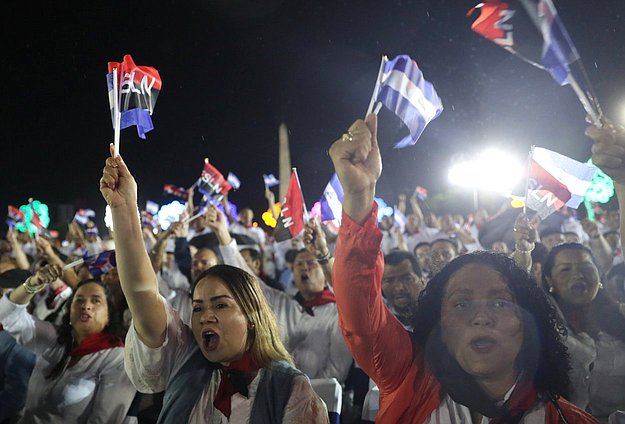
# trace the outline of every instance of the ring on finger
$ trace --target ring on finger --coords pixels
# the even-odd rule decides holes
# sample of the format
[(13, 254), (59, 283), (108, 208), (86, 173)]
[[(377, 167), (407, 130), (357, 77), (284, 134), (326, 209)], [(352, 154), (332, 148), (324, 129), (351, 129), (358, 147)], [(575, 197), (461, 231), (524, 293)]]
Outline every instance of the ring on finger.
[(353, 141), (354, 137), (353, 133), (351, 131), (347, 131), (349, 132), (343, 134), (341, 138), (342, 141), (345, 142), (349, 142)]

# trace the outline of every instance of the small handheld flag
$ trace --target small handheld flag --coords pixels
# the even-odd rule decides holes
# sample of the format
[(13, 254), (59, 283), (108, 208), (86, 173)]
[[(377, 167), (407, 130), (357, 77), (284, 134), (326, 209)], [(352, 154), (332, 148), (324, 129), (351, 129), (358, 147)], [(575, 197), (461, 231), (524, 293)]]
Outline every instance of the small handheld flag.
[(231, 185), (234, 190), (238, 190), (240, 187), (241, 183), (237, 176), (234, 173), (230, 172), (229, 171), (227, 178), (227, 182)]
[(296, 169), (293, 168), (291, 177), (287, 192), (283, 201), (279, 219), (274, 234), (276, 241), (285, 241), (299, 236), (304, 230), (305, 222), (307, 219), (307, 211), (298, 178)]
[(424, 79), (423, 74), (413, 59), (406, 55), (400, 55), (389, 61), (385, 55), (382, 60), (381, 71), (378, 77), (372, 98), (376, 102), (380, 102), (402, 120), (409, 130), (410, 134), (395, 144), (394, 148), (401, 148), (415, 144), (428, 123), (440, 115), (443, 110), (442, 102), (432, 84)]
[(108, 250), (95, 255), (89, 256), (85, 255), (83, 258), (70, 263), (64, 266), (63, 270), (71, 269), (84, 263), (88, 266), (90, 272), (95, 279), (116, 267), (116, 259), (114, 250)]
[(188, 192), (186, 189), (170, 184), (166, 184), (163, 188), (163, 192), (167, 194), (170, 194), (175, 196), (186, 201), (188, 198)]
[(543, 219), (564, 206), (576, 209), (582, 201), (596, 171), (594, 167), (577, 161), (553, 151), (544, 148), (534, 147), (529, 160), (528, 185), (526, 196), (526, 205), (537, 212)]
[(556, 82), (561, 85), (570, 84), (582, 104), (595, 123), (600, 125), (601, 109), (580, 57), (567, 31), (559, 17), (552, 0), (488, 0), (477, 5), (468, 12), (467, 16), (472, 15), (476, 10), (480, 10), (480, 16), (471, 24), (471, 29), (502, 47), (531, 65), (548, 71)]
[(15, 228), (17, 224), (25, 224), (25, 214), (18, 208), (12, 205), (8, 205), (7, 225), (11, 228)]
[(279, 180), (272, 174), (263, 174), (264, 185), (269, 188), (272, 187), (276, 186), (279, 184)]
[(228, 193), (233, 187), (226, 181), (221, 173), (213, 166), (209, 163), (208, 159), (205, 159), (204, 168), (201, 175), (196, 184), (200, 192), (213, 201), (218, 203), (222, 199), (224, 194)]
[(162, 86), (162, 82), (159, 73), (155, 68), (146, 66), (137, 66), (130, 55), (125, 55), (122, 62), (108, 62), (108, 68), (107, 81), (109, 93), (109, 101), (111, 109), (113, 125), (115, 132), (115, 154), (118, 154), (119, 146), (119, 131), (130, 126), (136, 126), (139, 137), (145, 139), (145, 134), (153, 129), (153, 124), (151, 118), (157, 98)]
[(146, 212), (147, 212), (152, 215), (157, 215), (159, 210), (159, 206), (156, 202), (149, 200), (147, 200), (146, 203)]
[(325, 222), (326, 221), (340, 220), (342, 215), (342, 202), (344, 194), (341, 184), (336, 173), (335, 173), (326, 186), (320, 200), (321, 216), (321, 220)]
[(83, 226), (86, 226), (90, 219), (96, 216), (96, 212), (91, 209), (79, 209), (75, 214), (74, 219), (77, 223)]

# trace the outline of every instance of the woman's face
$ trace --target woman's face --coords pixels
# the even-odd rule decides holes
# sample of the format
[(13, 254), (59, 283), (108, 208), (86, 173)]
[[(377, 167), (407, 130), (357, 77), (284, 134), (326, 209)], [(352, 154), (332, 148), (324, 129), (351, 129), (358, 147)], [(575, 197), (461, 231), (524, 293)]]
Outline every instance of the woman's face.
[(489, 266), (474, 263), (463, 266), (450, 277), (442, 302), (441, 316), (442, 338), (450, 353), (464, 370), (479, 382), (488, 380), (513, 385), (517, 375), (515, 363), (523, 342), (523, 326), (514, 297), (502, 275)]
[(197, 285), (193, 294), (192, 330), (196, 341), (203, 354), (209, 361), (226, 365), (235, 360), (240, 359), (246, 350), (248, 335), (248, 320), (229, 289), (218, 277), (209, 276), (201, 280)]
[(599, 289), (600, 277), (599, 273), (589, 253), (583, 250), (563, 250), (556, 255), (553, 267), (547, 281), (553, 289), (553, 294), (558, 298), (573, 306), (580, 306), (590, 304), (595, 298)]
[(72, 301), (70, 313), (70, 321), (73, 329), (79, 339), (84, 338), (85, 336), (102, 332), (109, 322), (109, 314), (105, 291), (102, 286), (96, 283), (88, 283), (81, 286), (76, 292)]

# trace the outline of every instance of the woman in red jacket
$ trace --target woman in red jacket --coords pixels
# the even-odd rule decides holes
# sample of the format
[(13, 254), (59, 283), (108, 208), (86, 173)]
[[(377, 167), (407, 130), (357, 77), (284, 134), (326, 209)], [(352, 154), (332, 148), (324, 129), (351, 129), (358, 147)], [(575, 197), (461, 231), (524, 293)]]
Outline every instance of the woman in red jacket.
[(355, 360), (378, 385), (380, 390), (380, 406), (377, 423), (441, 423), (468, 422), (484, 424), (517, 423), (595, 423), (595, 419), (562, 398), (568, 391), (568, 361), (561, 337), (563, 330), (545, 296), (529, 276), (510, 259), (493, 253), (476, 253), (456, 259), (430, 282), (421, 296), (414, 323), (415, 335), (410, 335), (384, 305), (380, 288), (384, 264), (380, 249), (381, 235), (376, 225), (375, 186), (381, 172), (381, 162), (377, 139), (377, 116), (369, 115), (365, 121), (357, 120), (342, 138), (333, 144), (330, 154), (344, 191), (343, 218), (336, 249), (333, 279), (341, 329)]

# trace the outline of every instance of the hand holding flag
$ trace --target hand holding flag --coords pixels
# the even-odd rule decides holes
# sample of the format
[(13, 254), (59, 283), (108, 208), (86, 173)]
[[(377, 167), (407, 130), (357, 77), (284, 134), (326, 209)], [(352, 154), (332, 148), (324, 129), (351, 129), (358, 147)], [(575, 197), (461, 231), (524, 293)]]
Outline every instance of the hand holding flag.
[(121, 155), (114, 156), (114, 146), (111, 142), (110, 149), (110, 157), (106, 159), (105, 165), (102, 176), (100, 180), (100, 191), (102, 195), (111, 209), (122, 208), (128, 208), (136, 211), (137, 205), (137, 184), (126, 165)]
[[(621, 186), (616, 188), (620, 193), (625, 185), (625, 127), (605, 120), (603, 127), (589, 126), (586, 130), (586, 135), (593, 140), (592, 153), (592, 162), (613, 179), (614, 183)], [(620, 200), (622, 193), (618, 194)]]
[(279, 184), (279, 180), (272, 174), (263, 174), (264, 185), (268, 188), (273, 187)]
[(368, 217), (372, 206), (376, 183), (381, 173), (382, 165), (377, 139), (377, 115), (369, 114), (364, 121), (360, 120), (355, 121), (344, 136), (332, 144), (330, 151), (330, 155), (344, 192), (343, 209), (355, 222), (362, 223)]

